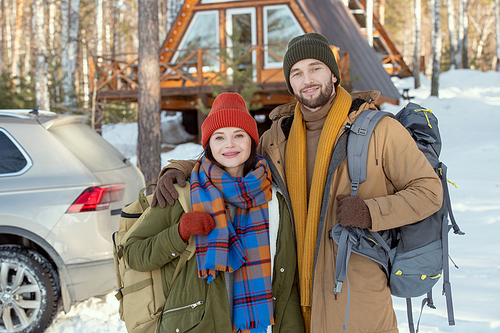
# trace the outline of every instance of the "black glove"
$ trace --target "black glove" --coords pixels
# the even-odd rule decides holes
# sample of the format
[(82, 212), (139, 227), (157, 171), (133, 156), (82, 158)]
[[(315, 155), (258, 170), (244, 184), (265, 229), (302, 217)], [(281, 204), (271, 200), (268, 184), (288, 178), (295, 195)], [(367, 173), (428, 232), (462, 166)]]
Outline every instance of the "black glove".
[(338, 219), (342, 226), (346, 227), (347, 226), (357, 227), (363, 229), (367, 229), (372, 227), (372, 222), (371, 217), (368, 206), (365, 203), (361, 198), (357, 196), (343, 195), (338, 195), (337, 198), (338, 201), (337, 214)]
[(178, 198), (178, 193), (175, 188), (174, 185), (175, 182), (182, 187), (186, 186), (186, 178), (183, 172), (179, 170), (175, 169), (167, 169), (164, 173), (159, 180), (151, 202), (151, 207), (155, 207), (158, 202), (161, 208), (165, 208), (167, 203), (171, 206), (173, 206)]

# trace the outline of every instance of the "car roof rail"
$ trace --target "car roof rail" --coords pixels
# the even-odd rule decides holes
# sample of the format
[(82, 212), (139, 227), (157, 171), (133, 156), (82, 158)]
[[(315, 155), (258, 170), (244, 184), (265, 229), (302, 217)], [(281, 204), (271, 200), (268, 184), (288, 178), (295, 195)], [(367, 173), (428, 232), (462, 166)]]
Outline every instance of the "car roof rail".
[[(13, 117), (23, 119), (36, 118), (37, 114), (29, 113), (33, 111), (33, 109), (32, 109), (0, 109), (0, 116), (9, 117)], [(37, 110), (38, 115), (39, 116), (55, 116), (58, 114), (56, 113), (51, 111)]]

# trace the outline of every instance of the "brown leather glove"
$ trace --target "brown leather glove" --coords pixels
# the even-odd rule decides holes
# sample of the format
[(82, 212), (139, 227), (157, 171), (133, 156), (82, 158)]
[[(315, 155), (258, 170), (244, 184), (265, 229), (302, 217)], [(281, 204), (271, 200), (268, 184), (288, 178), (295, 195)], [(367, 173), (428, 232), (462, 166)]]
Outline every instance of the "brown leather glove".
[(182, 187), (186, 186), (186, 179), (183, 171), (175, 169), (167, 169), (159, 180), (155, 191), (152, 198), (151, 207), (155, 207), (158, 202), (161, 208), (165, 208), (167, 203), (171, 206), (173, 206), (178, 198), (178, 193), (173, 185), (175, 182)]
[(337, 211), (337, 216), (342, 226), (348, 226), (357, 227), (363, 229), (372, 228), (372, 222), (368, 206), (365, 203), (361, 198), (357, 196), (343, 195), (337, 195), (338, 204)]
[(181, 218), (178, 229), (180, 235), (184, 242), (188, 241), (191, 234), (198, 235), (208, 235), (215, 227), (215, 222), (212, 217), (209, 213), (196, 211), (192, 211), (184, 214)]

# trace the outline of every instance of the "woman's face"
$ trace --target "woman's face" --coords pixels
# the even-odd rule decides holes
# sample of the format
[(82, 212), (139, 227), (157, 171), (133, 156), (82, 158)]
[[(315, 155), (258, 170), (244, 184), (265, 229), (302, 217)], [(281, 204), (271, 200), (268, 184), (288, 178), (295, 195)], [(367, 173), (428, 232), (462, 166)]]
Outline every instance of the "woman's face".
[(251, 150), (251, 138), (249, 134), (241, 128), (233, 127), (224, 127), (214, 131), (209, 140), (210, 148), (214, 158), (218, 163), (224, 167), (225, 171), (229, 173), (233, 177), (243, 177), (244, 167), (245, 163), (250, 156)]

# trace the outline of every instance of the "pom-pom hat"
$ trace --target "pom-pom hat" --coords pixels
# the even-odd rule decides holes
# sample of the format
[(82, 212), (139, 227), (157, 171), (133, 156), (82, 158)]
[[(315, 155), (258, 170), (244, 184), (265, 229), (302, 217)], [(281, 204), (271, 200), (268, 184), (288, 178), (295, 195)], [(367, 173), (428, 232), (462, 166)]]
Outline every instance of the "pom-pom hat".
[(209, 114), (203, 123), (201, 128), (202, 134), (202, 146), (205, 148), (213, 132), (220, 128), (229, 127), (235, 127), (240, 128), (246, 131), (258, 146), (259, 138), (256, 122), (247, 109), (245, 101), (238, 93), (227, 92), (217, 96), (213, 103), (211, 110)]

